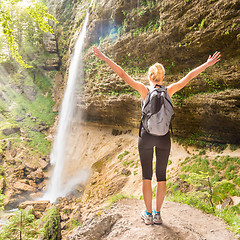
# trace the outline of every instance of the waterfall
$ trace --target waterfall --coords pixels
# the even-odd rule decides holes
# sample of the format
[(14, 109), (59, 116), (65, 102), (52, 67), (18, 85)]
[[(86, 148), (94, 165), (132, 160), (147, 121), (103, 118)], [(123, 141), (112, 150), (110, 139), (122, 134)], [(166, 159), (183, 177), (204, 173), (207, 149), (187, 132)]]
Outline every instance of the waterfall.
[(66, 153), (67, 139), (68, 135), (71, 131), (75, 108), (76, 104), (76, 100), (75, 91), (77, 83), (83, 78), (83, 50), (84, 40), (86, 33), (87, 25), (88, 21), (89, 13), (87, 12), (81, 32), (76, 42), (73, 55), (71, 61), (69, 69), (69, 74), (66, 89), (64, 95), (60, 113), (59, 118), (59, 123), (52, 150), (50, 157), (51, 164), (54, 165), (53, 171), (48, 188), (43, 197), (43, 199), (49, 200), (53, 202), (59, 197), (63, 197), (67, 195), (77, 184), (85, 183), (88, 177), (88, 173), (85, 171), (81, 171), (79, 172), (65, 183), (66, 179), (63, 179), (64, 167), (66, 163), (65, 161), (67, 152)]

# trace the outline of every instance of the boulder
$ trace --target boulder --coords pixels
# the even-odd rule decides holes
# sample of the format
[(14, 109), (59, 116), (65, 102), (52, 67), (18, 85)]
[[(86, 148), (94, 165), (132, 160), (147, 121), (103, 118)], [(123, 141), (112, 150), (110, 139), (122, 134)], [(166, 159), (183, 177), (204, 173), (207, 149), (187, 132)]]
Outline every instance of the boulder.
[(11, 149), (10, 153), (11, 157), (14, 157), (12, 158), (16, 157), (17, 153), (17, 151), (14, 147), (14, 149)]
[(35, 173), (36, 181), (36, 182), (40, 182), (44, 180), (44, 174), (41, 168), (39, 168), (33, 173)]
[[(232, 196), (231, 199), (232, 197), (233, 205), (235, 206), (239, 204), (240, 202), (240, 197), (236, 196)], [(239, 207), (240, 209), (240, 206)]]
[(131, 175), (131, 171), (128, 169), (127, 168), (123, 168), (121, 172), (121, 174), (127, 176)]
[(99, 217), (95, 214), (92, 218), (87, 221), (80, 227), (76, 229), (74, 234), (70, 236), (68, 236), (67, 240), (80, 240), (78, 239), (85, 240), (95, 240), (99, 239), (107, 233), (110, 232), (111, 229), (117, 221), (121, 218), (122, 218), (122, 215), (118, 214), (104, 214), (100, 217)]
[(14, 127), (12, 128), (7, 128), (2, 130), (2, 132), (3, 134), (8, 136), (9, 135), (16, 133), (19, 133), (20, 131), (20, 127)]
[(49, 203), (51, 202), (46, 200), (42, 200), (40, 201), (26, 201), (18, 205), (20, 206), (17, 206), (21, 209), (24, 209), (28, 207), (28, 206), (32, 206), (34, 210), (34, 211), (43, 212), (52, 204)]
[(52, 34), (48, 32), (46, 33), (44, 33), (43, 36), (43, 43), (45, 48), (47, 52), (52, 53), (57, 53), (57, 44), (55, 35)]
[(25, 166), (29, 169), (32, 170), (36, 170), (37, 169), (37, 165), (30, 162), (25, 162)]
[(27, 184), (19, 182), (16, 182), (13, 186), (15, 189), (26, 192), (36, 192), (37, 190), (37, 189)]
[(14, 121), (21, 122), (25, 119), (25, 116), (18, 116), (14, 119), (16, 120)]
[(50, 164), (44, 160), (40, 159), (39, 158), (38, 163), (39, 163), (41, 168), (44, 169)]
[(222, 204), (221, 208), (223, 209), (230, 205), (233, 205), (233, 201), (231, 197), (229, 197), (225, 199)]
[(30, 101), (34, 101), (36, 100), (37, 90), (34, 86), (24, 86), (24, 93), (26, 96)]

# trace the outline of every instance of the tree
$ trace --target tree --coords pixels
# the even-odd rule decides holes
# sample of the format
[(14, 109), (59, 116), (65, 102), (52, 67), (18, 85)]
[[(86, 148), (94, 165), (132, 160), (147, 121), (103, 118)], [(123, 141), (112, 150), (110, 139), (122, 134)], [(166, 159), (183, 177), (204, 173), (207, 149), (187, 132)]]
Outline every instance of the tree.
[[(17, 12), (23, 12), (26, 17), (29, 16), (34, 22), (38, 24), (39, 28), (44, 32), (49, 32), (54, 34), (52, 27), (48, 23), (49, 19), (50, 20), (57, 22), (53, 16), (47, 12), (47, 7), (42, 3), (38, 1), (31, 0), (31, 5), (25, 5), (26, 1), (22, 0), (2, 0), (0, 3), (0, 22), (2, 26), (2, 32), (7, 39), (8, 45), (12, 56), (22, 67), (27, 68), (32, 68), (32, 66), (28, 65), (23, 59), (19, 51), (19, 47), (15, 40), (14, 31), (14, 15)], [(21, 42), (21, 39), (18, 39), (18, 42)], [(22, 34), (18, 34), (19, 38)]]
[(4, 224), (1, 230), (0, 231), (0, 240), (6, 240), (4, 239), (14, 240), (18, 240), (16, 239), (23, 240), (34, 240), (38, 238), (39, 231), (38, 228), (38, 222), (35, 218), (31, 209), (29, 210), (23, 210), (21, 209), (18, 211), (10, 218), (8, 223)]

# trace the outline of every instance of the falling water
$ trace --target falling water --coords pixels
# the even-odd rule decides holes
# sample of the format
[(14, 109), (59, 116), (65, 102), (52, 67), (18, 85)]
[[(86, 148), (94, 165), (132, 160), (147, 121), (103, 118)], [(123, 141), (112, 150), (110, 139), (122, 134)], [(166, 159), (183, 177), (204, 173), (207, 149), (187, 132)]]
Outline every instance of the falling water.
[(84, 183), (87, 179), (88, 173), (85, 171), (78, 172), (78, 174), (70, 179), (69, 178), (66, 185), (62, 178), (65, 162), (66, 155), (67, 137), (70, 132), (71, 132), (72, 122), (74, 115), (74, 111), (76, 104), (76, 98), (75, 93), (76, 85), (79, 79), (79, 78), (83, 78), (83, 51), (84, 39), (86, 34), (86, 30), (87, 26), (89, 13), (87, 12), (81, 32), (77, 40), (72, 58), (70, 63), (68, 80), (63, 100), (59, 118), (59, 122), (56, 137), (55, 135), (54, 143), (50, 158), (51, 160), (51, 164), (54, 165), (53, 173), (47, 190), (43, 198), (49, 200), (53, 203), (59, 196), (63, 197), (67, 194), (78, 184)]

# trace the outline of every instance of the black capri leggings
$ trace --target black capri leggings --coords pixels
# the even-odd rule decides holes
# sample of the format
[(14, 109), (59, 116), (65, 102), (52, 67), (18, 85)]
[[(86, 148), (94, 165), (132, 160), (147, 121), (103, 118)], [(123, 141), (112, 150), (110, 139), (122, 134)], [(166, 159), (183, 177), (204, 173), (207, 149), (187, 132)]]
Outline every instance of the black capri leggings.
[(153, 159), (154, 146), (155, 147), (156, 159), (156, 173), (157, 181), (166, 181), (166, 171), (171, 145), (170, 135), (169, 131), (166, 135), (162, 136), (155, 136), (148, 133), (146, 131), (143, 127), (141, 133), (141, 137), (138, 138), (138, 146), (140, 158), (142, 169), (142, 178), (152, 180), (153, 169), (152, 165)]

